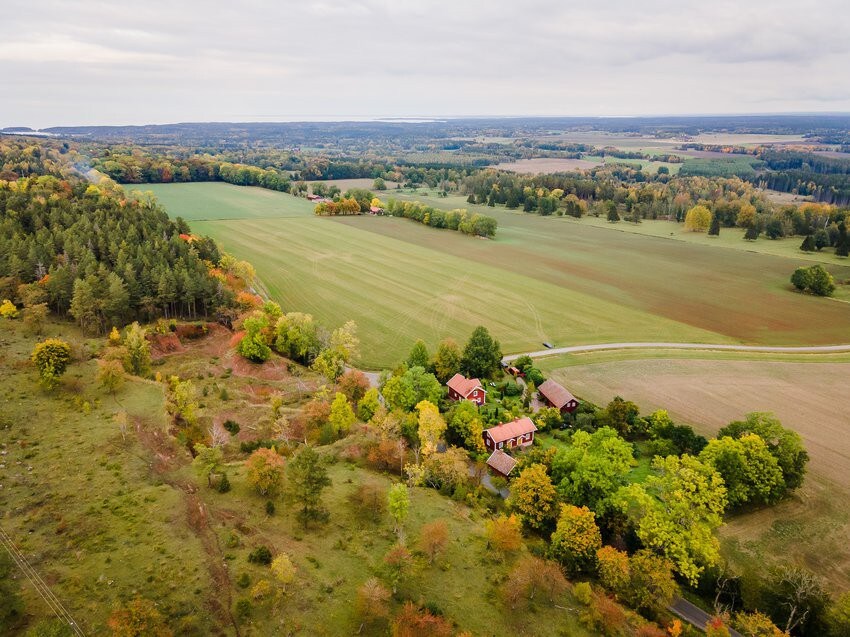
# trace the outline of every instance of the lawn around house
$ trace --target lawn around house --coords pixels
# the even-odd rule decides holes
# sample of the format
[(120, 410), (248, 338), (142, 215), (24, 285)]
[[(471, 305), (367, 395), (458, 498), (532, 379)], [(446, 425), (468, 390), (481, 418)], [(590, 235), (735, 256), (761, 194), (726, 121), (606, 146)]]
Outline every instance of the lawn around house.
[[(462, 197), (430, 198), (390, 191), (380, 196), (422, 200), (445, 209), (463, 207), (495, 216), (500, 226), (495, 240), (476, 239), (448, 231), (424, 227), (404, 219), (368, 217), (316, 218), (308, 201), (287, 194), (216, 183), (150, 185), (144, 189), (153, 191), (170, 214), (188, 219), (194, 232), (213, 235), (231, 254), (254, 263), (263, 289), (287, 311), (309, 311), (330, 328), (352, 318), (359, 325), (363, 368), (389, 367), (404, 356), (417, 338), (423, 338), (432, 350), (446, 335), (462, 342), (477, 324), (486, 324), (507, 353), (536, 350), (544, 339), (558, 345), (601, 342), (666, 340), (790, 345), (835, 343), (845, 340), (850, 326), (850, 310), (845, 304), (791, 293), (788, 279), (792, 270), (806, 260), (695, 245), (616, 231), (586, 223), (468, 204)], [(837, 277), (850, 278), (850, 266), (831, 267)]]

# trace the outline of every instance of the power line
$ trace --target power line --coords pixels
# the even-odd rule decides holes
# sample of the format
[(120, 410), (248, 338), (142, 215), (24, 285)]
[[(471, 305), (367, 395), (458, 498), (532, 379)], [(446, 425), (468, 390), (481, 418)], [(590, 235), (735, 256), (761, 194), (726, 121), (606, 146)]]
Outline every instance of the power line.
[(79, 637), (84, 637), (85, 634), (67, 610), (31, 565), (6, 532), (0, 527), (0, 542), (23, 573), (34, 587), (36, 591), (55, 615), (69, 626), (75, 635)]

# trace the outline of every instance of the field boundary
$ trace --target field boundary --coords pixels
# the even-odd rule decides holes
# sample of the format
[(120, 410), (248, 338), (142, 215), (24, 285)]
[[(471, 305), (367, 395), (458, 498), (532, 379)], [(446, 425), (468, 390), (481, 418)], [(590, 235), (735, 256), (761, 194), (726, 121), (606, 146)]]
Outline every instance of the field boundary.
[(657, 349), (725, 351), (775, 353), (833, 353), (850, 352), (850, 344), (818, 346), (799, 346), (795, 347), (773, 346), (755, 346), (724, 344), (692, 343), (636, 342), (627, 342), (623, 343), (607, 343), (561, 347), (504, 356), (502, 360), (507, 363), (515, 360), (522, 356), (528, 356), (536, 358), (565, 354), (612, 350)]

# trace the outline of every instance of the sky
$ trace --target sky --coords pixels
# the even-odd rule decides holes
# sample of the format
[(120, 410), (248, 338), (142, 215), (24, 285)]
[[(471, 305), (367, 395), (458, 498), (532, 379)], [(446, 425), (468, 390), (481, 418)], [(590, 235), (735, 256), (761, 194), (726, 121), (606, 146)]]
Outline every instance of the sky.
[(132, 2), (69, 0), (11, 0), (18, 8), (5, 7), (0, 28), (0, 126), (32, 126), (134, 124), (198, 121), (284, 121), (395, 117), (510, 116), (603, 116), (809, 112), (850, 112), (850, 3), (845, 0), (677, 0), (513, 0), (389, 0), (335, 1), (183, 0)]

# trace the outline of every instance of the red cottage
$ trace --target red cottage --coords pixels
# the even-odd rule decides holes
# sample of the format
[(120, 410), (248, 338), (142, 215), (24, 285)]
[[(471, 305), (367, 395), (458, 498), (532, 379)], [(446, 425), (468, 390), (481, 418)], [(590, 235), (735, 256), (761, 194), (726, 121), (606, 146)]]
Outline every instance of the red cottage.
[(448, 397), (454, 401), (468, 400), (480, 406), (485, 405), (486, 396), (486, 392), (478, 378), (468, 379), (458, 372), (446, 383), (448, 387)]
[(506, 448), (525, 447), (529, 446), (533, 443), (534, 437), (537, 428), (531, 419), (527, 417), (522, 417), (486, 430), (483, 433), (484, 442), (487, 449), (492, 452), (498, 449)]
[(563, 386), (552, 380), (547, 380), (538, 387), (538, 392), (541, 398), (548, 406), (556, 408), (562, 413), (566, 412), (571, 413), (575, 411), (578, 405), (578, 400)]

